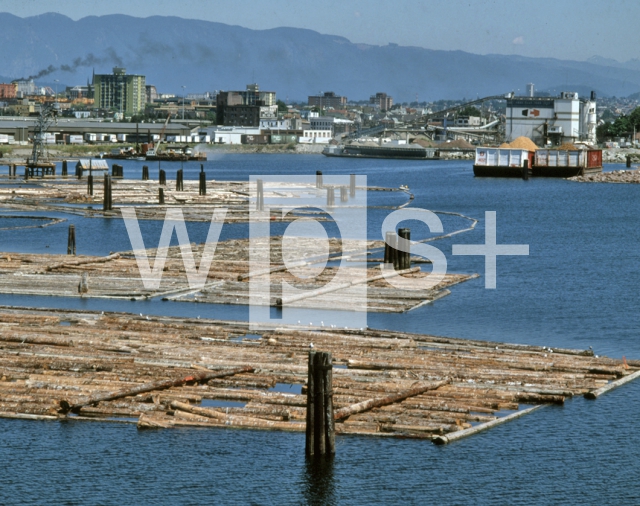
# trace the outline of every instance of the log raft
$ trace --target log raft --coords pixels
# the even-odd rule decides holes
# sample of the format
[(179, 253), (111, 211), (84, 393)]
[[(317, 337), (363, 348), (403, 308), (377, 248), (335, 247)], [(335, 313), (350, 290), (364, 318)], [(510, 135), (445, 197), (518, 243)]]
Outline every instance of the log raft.
[[(307, 328), (266, 324), (257, 329), (244, 322), (48, 309), (24, 309), (0, 307), (0, 417), (29, 420), (124, 421), (138, 420), (139, 428), (202, 427), (304, 431), (309, 416), (320, 422), (315, 413), (307, 413), (308, 366), (310, 345), (331, 354), (332, 379), (325, 392), (331, 392), (336, 434), (428, 439), (442, 444), (515, 419), (507, 413), (528, 414), (520, 405), (546, 405), (565, 401), (575, 395), (596, 395), (640, 376), (640, 361), (595, 357), (592, 351), (501, 343), (371, 329)], [(294, 393), (279, 391), (282, 384), (299, 386)]]

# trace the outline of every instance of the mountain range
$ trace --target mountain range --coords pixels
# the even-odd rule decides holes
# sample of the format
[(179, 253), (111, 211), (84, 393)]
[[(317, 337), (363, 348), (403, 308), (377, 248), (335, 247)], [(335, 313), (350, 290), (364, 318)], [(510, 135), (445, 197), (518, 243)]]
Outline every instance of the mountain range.
[(147, 83), (156, 85), (159, 92), (182, 94), (184, 85), (187, 93), (201, 93), (206, 91), (244, 89), (247, 83), (257, 82), (263, 90), (276, 91), (280, 99), (300, 100), (322, 91), (333, 91), (354, 100), (364, 100), (374, 93), (382, 91), (401, 101), (473, 98), (500, 94), (513, 91), (523, 95), (526, 83), (533, 82), (537, 89), (555, 94), (564, 90), (585, 93), (593, 89), (601, 96), (627, 96), (640, 91), (640, 60), (623, 63), (596, 56), (586, 61), (577, 61), (492, 54), (480, 55), (459, 51), (446, 51), (391, 44), (382, 46), (354, 43), (343, 37), (323, 34), (308, 29), (282, 28), (255, 30), (214, 22), (163, 16), (140, 18), (123, 15), (91, 16), (75, 21), (63, 15), (51, 13), (25, 18), (0, 12), (0, 40), (3, 50), (0, 54), (0, 79), (7, 80), (33, 76), (38, 84), (53, 83), (57, 78), (60, 86), (85, 84), (93, 73), (111, 73), (113, 66), (124, 66), (129, 74), (145, 74)]

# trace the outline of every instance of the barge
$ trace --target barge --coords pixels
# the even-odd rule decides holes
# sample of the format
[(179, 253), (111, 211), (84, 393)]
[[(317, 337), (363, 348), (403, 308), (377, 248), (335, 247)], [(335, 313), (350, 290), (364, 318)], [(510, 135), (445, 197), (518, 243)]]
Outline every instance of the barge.
[(439, 159), (439, 154), (438, 150), (411, 145), (409, 146), (372, 146), (350, 145), (343, 145), (337, 146), (333, 145), (325, 147), (322, 152), (325, 156), (334, 157), (365, 158), (399, 159), (422, 160), (432, 160)]
[(598, 149), (580, 150), (571, 150), (571, 151), (547, 149), (540, 149), (535, 152), (535, 159), (532, 172), (533, 177), (554, 177), (565, 178), (594, 173), (599, 173), (603, 171), (602, 160), (602, 150)]
[(524, 177), (526, 171), (527, 175), (531, 173), (531, 169), (534, 161), (534, 152), (526, 149), (508, 148), (493, 148), (481, 147), (476, 149), (475, 162), (473, 166), (474, 176), (479, 177), (509, 177), (520, 178)]
[(564, 178), (602, 172), (602, 150), (597, 149), (577, 150), (539, 149), (535, 151), (525, 149), (480, 147), (476, 149), (475, 162), (473, 168), (475, 177), (509, 177), (524, 178), (530, 175), (537, 177), (553, 177)]

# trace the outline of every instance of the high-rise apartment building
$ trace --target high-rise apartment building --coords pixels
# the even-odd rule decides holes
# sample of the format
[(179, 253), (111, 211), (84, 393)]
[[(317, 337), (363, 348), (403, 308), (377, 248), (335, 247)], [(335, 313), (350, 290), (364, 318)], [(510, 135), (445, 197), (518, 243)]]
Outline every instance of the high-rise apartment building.
[(125, 115), (132, 115), (144, 110), (146, 101), (146, 89), (145, 76), (141, 75), (127, 75), (125, 68), (117, 67), (113, 67), (113, 74), (95, 74), (93, 83), (94, 91), (95, 107), (107, 109), (112, 109)]

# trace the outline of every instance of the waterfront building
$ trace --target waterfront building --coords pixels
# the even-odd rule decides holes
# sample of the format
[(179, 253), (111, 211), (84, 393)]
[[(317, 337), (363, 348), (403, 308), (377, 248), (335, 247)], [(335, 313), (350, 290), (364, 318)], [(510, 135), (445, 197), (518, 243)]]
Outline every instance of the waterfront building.
[(216, 97), (216, 124), (225, 126), (259, 127), (261, 118), (275, 118), (277, 114), (276, 96), (275, 92), (269, 91), (260, 91), (258, 84), (248, 84), (245, 91), (219, 91)]
[(506, 140), (509, 142), (521, 136), (528, 137), (541, 146), (549, 144), (558, 145), (565, 143), (581, 141), (589, 143), (596, 143), (596, 97), (593, 91), (589, 99), (580, 99), (577, 92), (563, 92), (557, 97), (513, 97), (507, 100), (506, 109)]
[(95, 74), (93, 83), (95, 104), (95, 108), (112, 109), (127, 115), (132, 115), (144, 110), (146, 102), (146, 89), (145, 76), (141, 75), (126, 74), (126, 68), (114, 67), (112, 74)]

